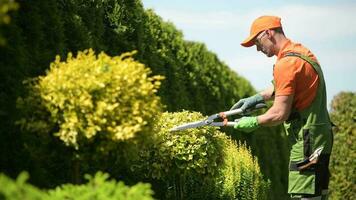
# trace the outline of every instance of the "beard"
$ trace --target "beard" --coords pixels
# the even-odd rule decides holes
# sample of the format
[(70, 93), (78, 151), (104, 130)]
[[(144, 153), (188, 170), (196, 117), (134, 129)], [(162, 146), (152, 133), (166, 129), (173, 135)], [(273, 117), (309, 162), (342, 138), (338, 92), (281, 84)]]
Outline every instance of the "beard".
[(274, 54), (271, 50), (264, 48), (263, 49), (262, 47), (261, 52), (267, 56), (267, 57), (271, 57), (275, 55)]

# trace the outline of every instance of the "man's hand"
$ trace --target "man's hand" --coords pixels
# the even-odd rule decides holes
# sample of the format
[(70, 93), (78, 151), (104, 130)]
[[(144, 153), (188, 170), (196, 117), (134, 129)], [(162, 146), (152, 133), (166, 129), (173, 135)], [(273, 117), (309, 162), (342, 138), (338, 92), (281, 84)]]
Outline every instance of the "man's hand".
[(232, 110), (240, 108), (244, 111), (248, 110), (246, 109), (255, 108), (253, 107), (260, 103), (264, 103), (264, 99), (262, 95), (258, 94), (255, 95), (247, 98), (240, 99), (237, 103), (232, 106), (230, 110)]
[(252, 117), (242, 117), (234, 127), (234, 128), (244, 132), (251, 132), (255, 130), (259, 127), (259, 124), (256, 116)]

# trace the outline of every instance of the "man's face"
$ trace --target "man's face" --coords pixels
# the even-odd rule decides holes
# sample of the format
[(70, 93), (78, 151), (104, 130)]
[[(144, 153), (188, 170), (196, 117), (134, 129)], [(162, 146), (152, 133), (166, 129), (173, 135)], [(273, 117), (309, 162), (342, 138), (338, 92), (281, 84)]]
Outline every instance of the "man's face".
[(271, 41), (269, 39), (269, 33), (266, 29), (265, 31), (263, 31), (257, 36), (255, 40), (255, 44), (257, 49), (257, 51), (261, 51), (262, 52), (268, 57), (272, 57), (274, 54), (272, 50), (273, 50)]

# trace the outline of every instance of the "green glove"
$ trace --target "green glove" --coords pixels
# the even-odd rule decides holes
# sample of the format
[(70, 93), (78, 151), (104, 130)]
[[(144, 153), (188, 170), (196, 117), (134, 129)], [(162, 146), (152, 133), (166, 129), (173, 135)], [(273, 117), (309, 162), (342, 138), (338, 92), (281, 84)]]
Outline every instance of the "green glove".
[(234, 127), (234, 128), (244, 132), (251, 132), (255, 130), (259, 127), (258, 121), (256, 116), (252, 117), (242, 117), (237, 123)]
[(264, 103), (264, 99), (262, 95), (260, 94), (256, 94), (256, 95), (246, 98), (240, 99), (237, 103), (232, 106), (230, 110), (232, 110), (240, 108), (244, 111), (255, 106), (260, 103)]

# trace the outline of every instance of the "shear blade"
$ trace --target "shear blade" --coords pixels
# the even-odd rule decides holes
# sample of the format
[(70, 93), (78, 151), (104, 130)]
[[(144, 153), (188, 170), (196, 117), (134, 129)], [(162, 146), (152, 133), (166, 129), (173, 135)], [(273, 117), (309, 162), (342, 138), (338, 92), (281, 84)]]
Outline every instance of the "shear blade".
[(195, 128), (206, 125), (207, 124), (203, 121), (197, 121), (199, 122), (194, 122), (188, 123), (175, 127), (169, 130), (172, 132), (175, 131), (183, 130), (191, 128)]

